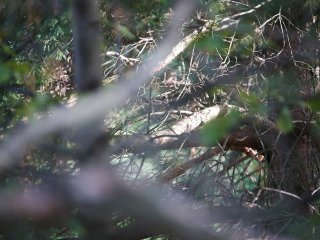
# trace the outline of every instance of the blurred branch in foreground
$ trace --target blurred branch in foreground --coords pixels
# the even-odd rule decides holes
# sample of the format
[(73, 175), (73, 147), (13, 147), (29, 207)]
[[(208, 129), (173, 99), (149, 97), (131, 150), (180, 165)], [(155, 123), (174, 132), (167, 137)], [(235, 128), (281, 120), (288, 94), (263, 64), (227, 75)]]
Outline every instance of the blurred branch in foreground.
[(319, 5), (309, 0), (260, 1), (254, 0), (224, 1), (220, 0), (192, 1), (93, 1), (85, 0), (61, 1), (51, 0), (45, 3), (35, 0), (9, 2), (0, 3), (0, 187), (0, 239), (162, 239), (318, 239), (320, 235), (319, 224), (319, 175), (320, 171), (319, 82)]

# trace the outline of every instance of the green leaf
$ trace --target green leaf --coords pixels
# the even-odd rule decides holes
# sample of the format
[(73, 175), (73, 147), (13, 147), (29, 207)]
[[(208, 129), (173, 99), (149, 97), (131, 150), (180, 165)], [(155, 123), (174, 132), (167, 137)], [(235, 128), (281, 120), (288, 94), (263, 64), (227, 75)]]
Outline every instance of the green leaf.
[(223, 41), (219, 36), (206, 35), (197, 40), (197, 47), (201, 50), (208, 51), (206, 52), (212, 53), (216, 53), (218, 48), (218, 50), (221, 50), (225, 45)]
[(286, 107), (282, 109), (276, 122), (277, 127), (284, 133), (288, 133), (292, 130), (294, 126), (291, 116), (291, 114), (288, 108)]
[(10, 70), (7, 66), (3, 65), (0, 65), (0, 83), (3, 83), (8, 81), (10, 77)]
[(247, 92), (241, 91), (240, 94), (241, 99), (247, 104), (248, 104), (249, 110), (253, 113), (265, 113), (267, 110), (265, 105), (261, 103), (260, 98), (255, 94), (252, 93), (250, 94), (245, 93)]
[(122, 25), (119, 25), (118, 28), (122, 35), (126, 38), (131, 40), (135, 39), (135, 35), (126, 27)]
[(310, 108), (313, 112), (317, 112), (320, 111), (320, 95), (318, 94), (317, 94), (311, 98), (306, 102)]
[(234, 127), (238, 122), (240, 118), (240, 113), (237, 111), (233, 110), (228, 114), (224, 116), (220, 116), (206, 124), (202, 129), (200, 132), (202, 139), (203, 140), (205, 144), (214, 144), (218, 141), (230, 131), (232, 127)]

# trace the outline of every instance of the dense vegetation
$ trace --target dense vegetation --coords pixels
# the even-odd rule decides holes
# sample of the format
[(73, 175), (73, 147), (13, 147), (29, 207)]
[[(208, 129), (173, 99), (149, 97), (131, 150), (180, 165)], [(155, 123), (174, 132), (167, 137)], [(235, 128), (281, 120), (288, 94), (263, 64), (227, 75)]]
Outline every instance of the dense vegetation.
[(320, 0), (197, 0), (191, 1), (147, 0), (96, 1), (82, 0), (64, 1), (16, 0), (0, 2), (0, 235), (1, 239), (266, 239), (320, 239), (319, 199), (320, 149), (320, 29)]

